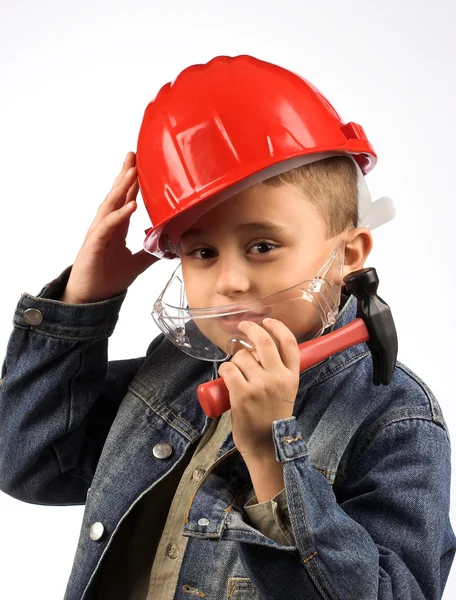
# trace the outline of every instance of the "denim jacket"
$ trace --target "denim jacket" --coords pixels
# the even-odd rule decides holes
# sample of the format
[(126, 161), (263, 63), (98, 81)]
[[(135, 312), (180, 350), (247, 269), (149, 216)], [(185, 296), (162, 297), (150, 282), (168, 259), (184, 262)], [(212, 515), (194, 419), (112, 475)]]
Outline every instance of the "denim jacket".
[[(456, 546), (449, 519), (450, 449), (447, 429), (436, 399), (425, 383), (398, 361), (391, 383), (385, 387), (373, 385), (372, 360), (366, 344), (362, 343), (338, 353), (301, 374), (293, 418), (273, 422), (272, 431), (277, 460), (283, 463), (286, 497), (295, 545), (280, 545), (257, 530), (249, 522), (242, 507), (253, 492), (248, 470), (229, 433), (189, 505), (181, 533), (189, 538), (174, 595), (175, 600), (189, 600), (190, 595), (216, 599), (314, 600), (436, 600), (441, 598)], [(196, 387), (211, 378), (212, 365), (187, 356), (159, 335), (142, 358), (107, 362), (107, 345), (125, 295), (88, 305), (67, 305), (57, 301), (69, 276), (69, 268), (36, 297), (24, 293), (17, 306), (0, 385), (0, 487), (6, 494), (30, 503), (59, 505), (86, 504), (79, 542), (65, 600), (95, 599), (101, 562), (128, 515), (146, 493), (180, 464), (187, 450), (199, 439), (210, 423), (197, 402)], [(356, 298), (350, 296), (332, 329), (337, 329), (356, 318)], [(169, 456), (156, 457), (152, 449), (164, 441), (173, 449)]]

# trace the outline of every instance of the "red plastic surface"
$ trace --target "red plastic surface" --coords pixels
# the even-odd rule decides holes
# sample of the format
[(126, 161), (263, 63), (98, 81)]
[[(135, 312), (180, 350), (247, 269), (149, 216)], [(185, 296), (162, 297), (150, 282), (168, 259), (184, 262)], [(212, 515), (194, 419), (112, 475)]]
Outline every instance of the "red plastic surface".
[(361, 126), (352, 122), (344, 124), (340, 116), (319, 90), (302, 77), (281, 67), (246, 55), (233, 57), (219, 56), (207, 63), (187, 67), (174, 81), (163, 86), (156, 97), (146, 108), (138, 138), (136, 164), (142, 196), (153, 225), (151, 232), (177, 215), (259, 171), (290, 158), (324, 152), (339, 152), (354, 155), (364, 173), (368, 173), (376, 163), (376, 155)]
[[(300, 352), (300, 370), (301, 372), (313, 366), (340, 351), (369, 339), (369, 334), (366, 326), (364, 322), (361, 318), (357, 318), (352, 322), (345, 326), (335, 331), (316, 339), (304, 343), (299, 346)], [(222, 378), (217, 379), (200, 385), (197, 390), (198, 399), (203, 410), (208, 417), (213, 418), (217, 417), (230, 408), (229, 392)]]

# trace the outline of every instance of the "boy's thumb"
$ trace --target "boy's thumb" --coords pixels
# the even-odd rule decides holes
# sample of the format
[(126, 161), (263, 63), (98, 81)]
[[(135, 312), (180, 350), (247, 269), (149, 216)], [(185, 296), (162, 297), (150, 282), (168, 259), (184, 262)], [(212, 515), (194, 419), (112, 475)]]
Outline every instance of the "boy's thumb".
[(133, 261), (134, 269), (137, 274), (138, 275), (142, 273), (153, 264), (161, 259), (147, 252), (143, 249), (142, 249), (136, 253), (132, 256)]

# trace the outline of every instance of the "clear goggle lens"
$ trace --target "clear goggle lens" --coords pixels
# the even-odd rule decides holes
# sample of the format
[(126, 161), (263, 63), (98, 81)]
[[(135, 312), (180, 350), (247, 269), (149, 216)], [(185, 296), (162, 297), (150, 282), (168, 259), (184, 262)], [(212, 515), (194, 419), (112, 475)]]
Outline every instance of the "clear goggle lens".
[(238, 330), (238, 324), (242, 321), (253, 321), (261, 325), (263, 318), (270, 317), (282, 321), (295, 335), (299, 343), (318, 337), (335, 322), (339, 310), (344, 250), (344, 245), (341, 240), (329, 259), (313, 279), (304, 281), (294, 286), (260, 298), (254, 301), (204, 308), (189, 308), (187, 300), (181, 266), (177, 267), (165, 288), (155, 303), (152, 313), (153, 318), (164, 335), (184, 352), (198, 359), (210, 361), (223, 361), (243, 347), (254, 350), (249, 340)]

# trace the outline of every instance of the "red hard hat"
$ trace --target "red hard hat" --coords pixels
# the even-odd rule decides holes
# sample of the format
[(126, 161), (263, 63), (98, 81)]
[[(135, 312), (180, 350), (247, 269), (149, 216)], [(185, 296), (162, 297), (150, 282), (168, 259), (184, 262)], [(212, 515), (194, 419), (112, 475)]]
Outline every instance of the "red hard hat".
[(182, 71), (175, 81), (164, 85), (156, 97), (146, 108), (139, 134), (136, 161), (139, 185), (152, 225), (147, 232), (144, 248), (159, 256), (173, 257), (172, 247), (167, 246), (165, 227), (173, 220), (210, 198), (229, 195), (240, 182), (252, 182), (252, 176), (265, 172), (272, 177), (270, 167), (275, 166), (274, 174), (316, 159), (308, 155), (352, 154), (365, 175), (376, 163), (376, 155), (361, 126), (351, 122), (345, 124), (326, 98), (307, 80), (279, 66), (245, 55), (235, 57), (220, 56), (203, 65), (193, 65)]

